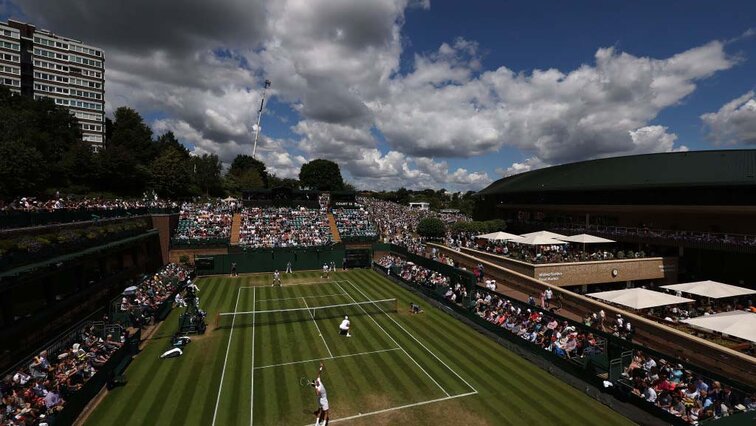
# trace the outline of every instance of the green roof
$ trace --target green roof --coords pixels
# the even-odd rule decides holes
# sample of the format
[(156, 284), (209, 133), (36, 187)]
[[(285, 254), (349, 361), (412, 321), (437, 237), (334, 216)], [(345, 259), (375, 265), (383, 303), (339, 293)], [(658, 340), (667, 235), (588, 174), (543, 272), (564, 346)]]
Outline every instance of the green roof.
[(638, 155), (591, 160), (550, 167), (503, 178), (493, 183), (477, 194), (482, 195), (552, 191), (620, 190), (654, 188), (756, 185), (756, 150), (716, 150), (710, 151), (681, 152)]

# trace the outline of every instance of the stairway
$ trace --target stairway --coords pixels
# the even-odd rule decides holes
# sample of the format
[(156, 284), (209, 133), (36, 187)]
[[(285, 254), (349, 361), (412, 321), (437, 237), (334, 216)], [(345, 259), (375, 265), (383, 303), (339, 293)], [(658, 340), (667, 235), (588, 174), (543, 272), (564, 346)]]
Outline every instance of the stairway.
[(238, 245), (240, 240), (241, 217), (240, 213), (234, 213), (232, 220), (230, 239), (230, 245)]
[(336, 223), (335, 218), (332, 212), (327, 212), (329, 224), (331, 230), (333, 242), (337, 243), (341, 242), (340, 236)]

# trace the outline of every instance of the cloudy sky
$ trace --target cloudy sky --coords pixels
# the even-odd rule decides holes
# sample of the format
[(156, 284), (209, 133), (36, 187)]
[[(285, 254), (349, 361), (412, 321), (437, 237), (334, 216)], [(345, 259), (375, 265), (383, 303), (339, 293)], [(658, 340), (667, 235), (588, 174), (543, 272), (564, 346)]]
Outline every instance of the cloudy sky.
[(0, 0), (0, 17), (20, 19), (105, 49), (108, 111), (126, 104), (139, 110), (157, 134), (171, 129), (194, 153), (216, 153), (227, 163), (240, 153), (251, 153), (252, 131), (265, 78), (272, 81), (257, 153), (278, 176), (296, 176), (302, 163), (317, 157), (337, 161), (348, 179), (361, 188), (433, 187), (454, 190), (478, 190), (502, 176), (545, 166), (598, 157), (665, 151), (754, 147), (756, 139), (756, 1), (566, 1), (406, 0), (133, 0), (121, 2), (94, 0)]

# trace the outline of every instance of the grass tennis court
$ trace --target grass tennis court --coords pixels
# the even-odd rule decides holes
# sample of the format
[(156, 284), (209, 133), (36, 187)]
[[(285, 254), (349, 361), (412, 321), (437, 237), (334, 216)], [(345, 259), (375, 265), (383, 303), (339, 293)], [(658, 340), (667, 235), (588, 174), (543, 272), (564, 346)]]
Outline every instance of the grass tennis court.
[[(329, 280), (320, 280), (320, 272), (302, 272), (283, 277), (285, 287), (271, 287), (271, 274), (236, 277), (207, 277), (199, 280), (201, 306), (208, 311), (208, 333), (194, 338), (181, 358), (159, 360), (177, 326), (179, 311), (175, 310), (127, 370), (128, 385), (112, 390), (89, 417), (86, 424), (302, 425), (315, 423), (312, 412), (317, 406), (313, 388), (299, 385), (302, 376), (313, 378), (321, 361), (326, 365), (322, 378), (328, 390), (332, 423), (349, 424), (630, 424), (628, 420), (552, 376), (446, 314), (421, 302), (417, 297), (372, 270), (333, 273)], [(353, 330), (351, 339), (337, 334), (342, 310), (351, 317)], [(426, 310), (423, 314), (409, 315), (409, 301), (419, 302)], [(217, 313), (246, 312), (221, 317), (217, 329), (214, 321)], [(351, 304), (335, 308), (320, 307)]]

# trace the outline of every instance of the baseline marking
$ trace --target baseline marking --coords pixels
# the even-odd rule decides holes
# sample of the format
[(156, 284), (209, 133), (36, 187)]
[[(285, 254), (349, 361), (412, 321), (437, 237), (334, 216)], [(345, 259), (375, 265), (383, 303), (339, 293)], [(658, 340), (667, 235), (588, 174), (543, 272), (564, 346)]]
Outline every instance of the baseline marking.
[(384, 349), (378, 350), (365, 352), (355, 353), (324, 358), (310, 359), (306, 360), (289, 362), (255, 367), (256, 370), (290, 365), (301, 364), (311, 362), (328, 360), (344, 358), (353, 357), (386, 352), (400, 350), (402, 349), (397, 347), (395, 348)]
[(303, 299), (322, 298), (338, 296), (346, 296), (345, 294), (341, 293), (333, 293), (335, 294), (331, 294), (316, 296), (293, 297), (283, 298), (276, 298), (262, 299), (257, 301), (256, 303), (259, 303), (271, 301), (280, 301), (284, 300)]
[[(228, 359), (229, 352), (233, 334), (235, 318), (236, 316), (232, 319), (231, 330), (229, 336), (223, 367), (221, 378), (218, 390), (218, 393), (215, 406), (212, 425), (214, 426), (216, 423), (216, 418), (219, 406), (220, 396), (221, 398), (222, 387), (225, 375), (225, 371)], [(238, 307), (240, 292), (238, 288), (236, 303), (234, 309), (235, 312)]]
[[(361, 306), (363, 305), (358, 305), (363, 312), (389, 337), (394, 344), (398, 347), (429, 377), (442, 391), (448, 398), (450, 395), (429, 373), (399, 344), (377, 321), (372, 315), (368, 314), (366, 310)], [(351, 294), (345, 291), (343, 287), (338, 283), (335, 284), (344, 292), (347, 293), (354, 303), (358, 303)]]
[[(388, 318), (392, 321), (398, 326), (437, 360), (443, 364), (446, 368), (454, 374), (468, 386), (473, 392), (477, 393), (477, 391), (468, 381), (463, 378), (454, 370), (450, 367), (433, 352), (429, 349), (413, 335), (408, 331), (391, 316), (387, 315)], [(356, 286), (351, 281), (347, 280), (350, 285), (356, 290), (362, 294), (363, 296), (367, 298), (367, 295), (360, 289)], [(380, 310), (383, 312), (383, 310), (379, 305), (374, 305)]]
[(330, 358), (333, 358), (333, 355), (321, 331), (317, 322), (304, 297), (302, 297), (302, 301), (303, 301), (312, 319), (321, 338), (325, 346), (328, 351)]
[[(255, 323), (256, 315), (254, 314), (254, 310), (256, 302), (256, 289), (253, 289), (253, 307), (252, 330), (252, 359), (251, 382), (251, 390), (250, 401), (251, 405), (250, 412), (250, 425), (252, 425), (254, 419), (253, 415), (254, 411), (254, 378), (255, 350), (255, 329), (256, 331)], [(232, 325), (233, 328), (233, 322)]]
[(364, 417), (395, 411), (413, 407), (425, 405), (469, 396), (478, 394), (475, 392), (469, 392), (467, 393), (461, 394), (425, 401), (384, 409), (366, 413), (362, 413), (360, 414), (342, 418), (338, 418), (333, 420), (329, 420), (329, 423), (335, 423), (352, 420)]
[[(332, 284), (338, 282), (336, 281), (316, 281), (299, 283), (295, 283), (287, 284), (288, 283), (282, 281), (283, 288), (290, 287), (309, 285), (322, 284)], [(266, 284), (260, 284), (262, 285), (252, 286), (242, 286), (238, 288), (248, 288), (246, 289), (259, 287), (266, 286)], [(345, 282), (342, 279), (341, 282)]]

